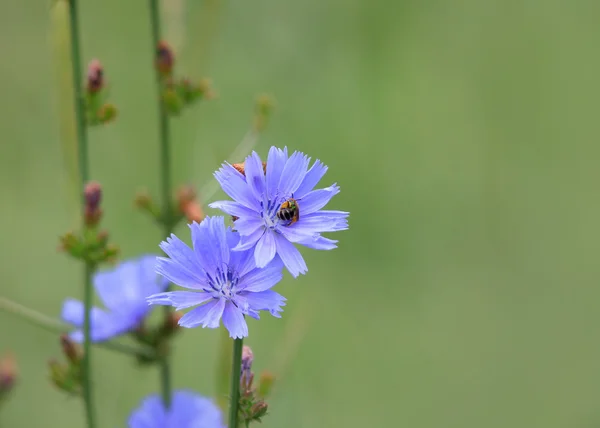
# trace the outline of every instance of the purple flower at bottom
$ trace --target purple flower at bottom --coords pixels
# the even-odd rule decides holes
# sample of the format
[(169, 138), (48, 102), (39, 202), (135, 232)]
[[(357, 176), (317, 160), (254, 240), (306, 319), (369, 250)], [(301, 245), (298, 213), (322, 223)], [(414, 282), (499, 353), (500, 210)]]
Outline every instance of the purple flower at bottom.
[(336, 183), (327, 188), (312, 190), (328, 170), (318, 159), (308, 170), (310, 159), (301, 152), (295, 152), (288, 157), (287, 148), (282, 150), (272, 146), (269, 152), (265, 170), (259, 156), (254, 152), (244, 160), (244, 175), (231, 165), (225, 164), (215, 173), (215, 177), (233, 201), (221, 201), (208, 204), (213, 208), (220, 209), (230, 215), (237, 217), (234, 224), (241, 237), (240, 243), (234, 250), (253, 250), (257, 267), (264, 267), (278, 254), (288, 270), (294, 277), (307, 272), (305, 261), (294, 243), (320, 250), (329, 250), (337, 247), (337, 241), (322, 237), (321, 233), (344, 230), (348, 228), (347, 219), (349, 212), (321, 210), (340, 190)]
[[(150, 310), (145, 299), (148, 295), (162, 291), (168, 286), (168, 282), (156, 274), (155, 269), (156, 255), (147, 255), (139, 258), (121, 263), (111, 270), (100, 272), (93, 277), (93, 284), (96, 291), (105, 306), (106, 310), (94, 306), (91, 310), (91, 341), (96, 342), (105, 341), (122, 334), (129, 332), (139, 326)], [(73, 325), (79, 329), (70, 333), (70, 338), (78, 343), (83, 341), (84, 306), (81, 301), (73, 299), (66, 299), (63, 305), (61, 317), (64, 321)]]
[(283, 278), (281, 260), (275, 259), (262, 269), (256, 268), (252, 250), (240, 251), (230, 251), (239, 241), (239, 234), (224, 226), (224, 217), (206, 217), (200, 224), (193, 222), (191, 227), (193, 250), (173, 234), (159, 245), (169, 258), (157, 257), (157, 272), (173, 283), (195, 291), (175, 291), (151, 295), (147, 300), (150, 304), (169, 305), (173, 306), (178, 310), (200, 305), (187, 313), (179, 321), (179, 325), (190, 328), (199, 326), (213, 328), (219, 327), (221, 317), (232, 338), (241, 338), (248, 335), (248, 329), (244, 316), (247, 315), (257, 319), (261, 310), (269, 311), (274, 317), (279, 317), (286, 299), (270, 289)]
[(221, 410), (209, 399), (190, 391), (175, 391), (172, 396), (172, 401), (169, 409), (166, 409), (160, 396), (156, 394), (150, 396), (144, 399), (138, 408), (133, 411), (129, 418), (128, 425), (129, 428), (225, 428), (223, 421)]

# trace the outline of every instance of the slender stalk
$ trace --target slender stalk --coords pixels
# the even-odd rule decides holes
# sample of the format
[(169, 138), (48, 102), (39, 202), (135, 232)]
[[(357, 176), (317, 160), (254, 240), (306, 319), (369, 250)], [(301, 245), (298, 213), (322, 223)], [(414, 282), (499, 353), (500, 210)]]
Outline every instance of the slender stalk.
[[(0, 311), (4, 311), (18, 316), (22, 319), (53, 333), (63, 333), (72, 329), (72, 326), (57, 319), (53, 318), (1, 296), (0, 297)], [(118, 352), (138, 357), (139, 356), (149, 358), (153, 358), (155, 354), (153, 350), (149, 347), (133, 346), (116, 342), (109, 341), (93, 343), (94, 345)]]
[(235, 339), (233, 345), (233, 360), (231, 373), (230, 400), (229, 428), (238, 428), (239, 398), (242, 353), (243, 345), (243, 339)]
[[(87, 134), (85, 119), (82, 75), (81, 70), (79, 25), (77, 7), (77, 0), (69, 0), (70, 37), (71, 47), (71, 61), (73, 78), (75, 115), (77, 132), (79, 173), (81, 182), (80, 193), (83, 197), (84, 184), (88, 181), (89, 175)], [(93, 402), (91, 360), (90, 315), (92, 304), (92, 290), (91, 277), (94, 267), (87, 261), (84, 271), (84, 325), (83, 329), (84, 339), (84, 354), (82, 363), (83, 395), (86, 413), (87, 428), (96, 428), (96, 423)]]
[[(164, 104), (162, 100), (163, 85), (161, 74), (156, 66), (156, 82), (159, 113), (160, 165), (161, 176), (162, 214), (162, 218), (163, 230), (165, 237), (171, 234), (173, 227), (173, 217), (171, 203), (171, 172), (169, 118)], [(165, 352), (160, 361), (160, 367), (161, 389), (162, 397), (166, 407), (170, 406), (171, 398), (171, 380), (168, 353)], [(149, 0), (149, 5), (151, 16), (152, 44), (153, 59), (156, 59), (156, 52), (161, 36), (159, 9), (159, 4), (158, 0)], [(164, 306), (165, 317), (169, 316), (171, 309), (169, 306)]]

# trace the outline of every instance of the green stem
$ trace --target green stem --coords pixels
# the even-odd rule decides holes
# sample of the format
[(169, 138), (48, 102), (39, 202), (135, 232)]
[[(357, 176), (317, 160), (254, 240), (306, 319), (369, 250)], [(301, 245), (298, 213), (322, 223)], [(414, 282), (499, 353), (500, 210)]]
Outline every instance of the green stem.
[(82, 365), (83, 383), (83, 396), (85, 404), (88, 428), (93, 428), (96, 426), (95, 422), (93, 405), (92, 382), (91, 376), (92, 372), (91, 367), (91, 320), (92, 298), (93, 297), (91, 276), (93, 272), (94, 266), (89, 262), (85, 262), (85, 269), (84, 307), (84, 318), (83, 329), (84, 337)]
[[(83, 86), (79, 43), (80, 39), (77, 6), (77, 0), (69, 0), (70, 37), (71, 49), (71, 58), (74, 92), (74, 103), (77, 133), (79, 170), (81, 183), (80, 194), (83, 199), (84, 187), (89, 178), (87, 132), (86, 128), (84, 100), (82, 92)], [(85, 266), (84, 277), (84, 325), (83, 329), (84, 339), (84, 354), (82, 363), (83, 395), (86, 413), (87, 428), (95, 428), (96, 422), (94, 413), (91, 371), (91, 349), (90, 326), (90, 315), (92, 304), (92, 290), (91, 277), (94, 268), (88, 261)]]
[[(163, 85), (162, 78), (157, 67), (155, 65), (157, 94), (159, 113), (159, 123), (161, 187), (162, 202), (163, 206), (162, 218), (163, 230), (165, 237), (171, 234), (173, 227), (171, 200), (171, 174), (169, 118), (162, 99)], [(171, 398), (171, 387), (170, 368), (168, 354), (166, 351), (160, 361), (161, 394), (166, 407), (170, 406)], [(149, 4), (151, 16), (152, 44), (153, 60), (156, 60), (156, 53), (161, 35), (159, 11), (159, 4), (158, 0), (149, 0)], [(171, 309), (169, 306), (164, 306), (165, 317), (169, 316)]]
[(238, 428), (239, 422), (238, 423), (239, 403), (239, 394), (241, 370), (241, 366), (243, 343), (243, 339), (234, 339), (233, 348), (233, 360), (231, 374), (230, 399), (229, 428)]
[[(19, 316), (20, 318), (46, 330), (53, 333), (63, 333), (67, 332), (73, 328), (71, 325), (50, 317), (6, 298), (0, 296), (0, 310)], [(107, 341), (94, 343), (94, 345), (118, 352), (138, 357), (153, 358), (155, 354), (153, 350), (149, 347), (141, 347), (133, 346), (116, 342)]]

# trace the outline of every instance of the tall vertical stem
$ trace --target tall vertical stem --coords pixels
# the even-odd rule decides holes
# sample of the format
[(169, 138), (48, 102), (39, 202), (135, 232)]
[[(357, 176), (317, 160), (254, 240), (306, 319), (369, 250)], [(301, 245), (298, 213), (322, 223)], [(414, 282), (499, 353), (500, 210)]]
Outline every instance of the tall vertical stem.
[[(162, 216), (163, 232), (165, 237), (170, 235), (174, 225), (171, 202), (171, 170), (169, 120), (165, 106), (162, 99), (163, 86), (162, 77), (157, 67), (155, 67), (156, 73), (156, 82), (159, 113), (160, 165), (161, 177)], [(158, 0), (149, 0), (149, 4), (151, 17), (152, 45), (153, 59), (156, 60), (156, 52), (161, 37), (159, 4)], [(169, 407), (171, 399), (171, 384), (169, 360), (166, 351), (160, 361), (161, 381), (161, 392), (165, 406)], [(169, 316), (171, 309), (169, 306), (164, 306), (165, 317)]]
[(239, 395), (241, 371), (241, 366), (243, 343), (243, 339), (234, 339), (233, 346), (233, 358), (231, 374), (230, 399), (229, 428), (238, 428), (239, 422), (238, 423), (239, 403)]
[[(85, 118), (82, 75), (81, 70), (79, 24), (78, 19), (77, 0), (69, 0), (70, 37), (72, 72), (73, 76), (75, 117), (77, 135), (78, 161), (80, 180), (80, 193), (83, 197), (85, 185), (89, 178), (88, 150), (87, 133)], [(91, 372), (91, 360), (90, 315), (92, 304), (92, 291), (91, 276), (93, 272), (93, 265), (86, 261), (84, 272), (84, 354), (82, 364), (83, 390), (83, 397), (85, 405), (87, 428), (96, 428), (96, 423), (94, 411)], [(82, 202), (81, 206), (86, 205)]]

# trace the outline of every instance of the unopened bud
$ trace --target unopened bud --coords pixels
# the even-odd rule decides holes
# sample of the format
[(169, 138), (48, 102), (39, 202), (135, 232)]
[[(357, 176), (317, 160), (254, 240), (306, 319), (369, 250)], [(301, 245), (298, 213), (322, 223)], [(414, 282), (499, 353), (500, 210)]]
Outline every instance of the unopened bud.
[(169, 76), (172, 72), (175, 60), (173, 51), (167, 42), (162, 41), (158, 43), (156, 54), (156, 66), (161, 74), (164, 76)]
[(90, 93), (95, 93), (102, 89), (104, 85), (104, 74), (102, 65), (99, 60), (95, 59), (90, 62), (88, 66), (87, 77), (87, 91)]
[(267, 403), (263, 402), (264, 401), (259, 401), (252, 406), (250, 413), (251, 413), (251, 417), (252, 419), (260, 421), (260, 418), (264, 417), (267, 413), (268, 407)]
[(250, 371), (253, 361), (253, 353), (250, 347), (245, 345), (243, 347), (242, 354), (242, 358), (241, 367), (242, 371)]
[[(241, 163), (232, 164), (232, 165), (235, 169), (243, 175), (245, 176), (245, 162)], [(266, 170), (267, 164), (266, 162), (262, 162), (263, 170), (263, 171), (266, 176)]]
[(152, 202), (151, 196), (148, 192), (144, 190), (137, 193), (135, 197), (134, 202), (135, 206), (139, 208), (147, 208), (151, 206)]
[(65, 251), (73, 255), (73, 256), (77, 256), (80, 245), (79, 239), (74, 232), (68, 232), (59, 238), (60, 242), (58, 249), (60, 251)]
[(80, 362), (81, 358), (80, 351), (78, 347), (68, 335), (62, 334), (60, 338), (62, 350), (65, 355), (70, 362), (76, 364)]
[(117, 109), (115, 105), (108, 103), (102, 106), (96, 113), (98, 121), (103, 124), (110, 122), (116, 118), (117, 114)]
[(257, 390), (257, 393), (260, 398), (265, 398), (269, 395), (271, 391), (275, 381), (275, 377), (270, 371), (265, 371), (261, 373)]
[(176, 332), (179, 328), (179, 321), (183, 315), (181, 312), (175, 311), (177, 312), (170, 312), (166, 317), (163, 326), (163, 333), (165, 336), (169, 336)]
[(86, 226), (93, 226), (97, 225), (100, 220), (102, 213), (100, 206), (102, 191), (101, 185), (97, 182), (90, 182), (85, 186), (84, 195), (85, 202), (84, 219)]
[(189, 223), (196, 222), (201, 222), (205, 216), (201, 206), (197, 201), (196, 197), (196, 193), (191, 186), (182, 186), (177, 193), (177, 204), (180, 212), (185, 216)]
[(14, 355), (8, 354), (1, 358), (0, 359), (0, 395), (7, 393), (12, 389), (16, 382), (17, 376), (18, 374), (16, 362)]

